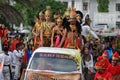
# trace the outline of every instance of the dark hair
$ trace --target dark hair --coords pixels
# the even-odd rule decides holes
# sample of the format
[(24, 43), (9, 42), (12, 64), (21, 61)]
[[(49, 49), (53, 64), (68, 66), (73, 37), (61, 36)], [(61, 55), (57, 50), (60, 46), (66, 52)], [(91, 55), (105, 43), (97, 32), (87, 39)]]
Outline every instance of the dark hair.
[(24, 44), (20, 42), (16, 44), (16, 48), (18, 48)]
[(80, 11), (78, 10), (75, 12), (81, 16), (81, 19), (83, 19), (83, 13)]
[[(71, 31), (70, 26), (69, 27), (70, 23), (66, 17), (63, 19), (63, 24), (64, 28), (66, 28), (68, 32)], [(77, 31), (80, 35), (81, 34), (82, 28), (81, 29), (81, 25), (77, 20), (76, 22)]]
[(8, 48), (9, 50), (8, 45), (4, 44), (3, 43), (2, 48), (4, 52), (8, 52)]

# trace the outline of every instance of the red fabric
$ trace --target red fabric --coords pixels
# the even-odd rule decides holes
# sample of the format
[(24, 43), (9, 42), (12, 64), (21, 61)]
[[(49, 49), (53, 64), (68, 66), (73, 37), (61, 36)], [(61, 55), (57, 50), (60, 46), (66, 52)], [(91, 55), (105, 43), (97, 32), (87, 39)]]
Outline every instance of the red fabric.
[(25, 51), (23, 58), (22, 57), (22, 62), (27, 62), (25, 63), (29, 62), (27, 60), (27, 53)]
[(102, 56), (108, 56), (107, 53), (107, 51), (105, 49), (104, 52), (103, 51)]
[(2, 37), (2, 30), (0, 28), (0, 37)]
[(113, 76), (120, 74), (120, 65), (119, 64), (115, 66), (111, 66), (113, 65), (111, 63), (108, 67), (108, 70), (112, 75)]
[(6, 40), (8, 39), (4, 40), (3, 44), (9, 45), (8, 44), (8, 40)]
[(111, 56), (114, 57), (119, 58), (119, 55), (117, 51)]
[(107, 57), (102, 56), (98, 56), (97, 58), (97, 62), (105, 62), (106, 64), (106, 69), (110, 64), (110, 63)]
[(12, 47), (12, 51), (16, 49), (16, 44), (19, 43), (19, 40), (14, 40), (16, 41), (13, 41)]
[(69, 40), (67, 37), (64, 44), (64, 48), (68, 48), (67, 47)]
[(112, 80), (112, 76), (111, 73), (106, 70), (105, 71), (103, 74), (99, 74), (98, 71), (95, 75), (94, 80)]

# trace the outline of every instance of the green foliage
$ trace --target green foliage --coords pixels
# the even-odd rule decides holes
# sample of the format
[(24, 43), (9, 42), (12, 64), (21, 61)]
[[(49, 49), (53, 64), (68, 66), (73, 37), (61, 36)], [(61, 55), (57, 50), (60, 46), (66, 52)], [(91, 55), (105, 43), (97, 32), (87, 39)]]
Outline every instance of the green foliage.
[(109, 12), (109, 0), (96, 0), (98, 4), (98, 8), (97, 6), (99, 12)]
[(54, 14), (57, 12), (59, 12), (57, 11), (61, 9), (61, 13), (64, 13), (65, 9), (66, 11), (66, 6), (62, 3), (58, 2), (54, 0), (44, 0), (46, 1), (42, 0), (28, 0), (28, 5), (27, 3), (23, 3), (21, 2), (24, 1), (26, 1), (26, 0), (22, 0), (22, 1), (20, 2), (17, 2), (14, 6), (22, 15), (24, 19), (24, 24), (27, 25), (32, 25), (33, 21), (34, 23), (35, 16), (37, 16), (38, 15), (40, 11), (45, 11), (47, 5), (48, 7), (48, 5), (51, 6), (52, 12)]

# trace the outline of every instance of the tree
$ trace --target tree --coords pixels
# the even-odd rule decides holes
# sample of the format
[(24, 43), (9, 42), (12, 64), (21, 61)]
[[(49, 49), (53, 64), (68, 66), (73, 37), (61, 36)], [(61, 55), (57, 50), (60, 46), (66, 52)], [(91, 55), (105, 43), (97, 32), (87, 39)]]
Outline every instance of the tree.
[(98, 12), (109, 12), (109, 0), (96, 0), (98, 4), (97, 9), (98, 7)]
[(52, 12), (54, 14), (57, 12), (59, 12), (57, 11), (61, 9), (61, 13), (65, 13), (64, 12), (66, 8), (66, 7), (67, 6), (62, 3), (58, 2), (54, 0), (44, 0), (46, 1), (42, 0), (15, 0), (16, 2), (17, 3), (13, 6), (19, 11), (19, 13), (20, 11), (23, 16), (24, 20), (24, 24), (27, 25), (32, 25), (32, 24), (34, 21), (35, 16), (37, 16), (38, 15), (40, 11), (45, 11), (47, 5), (48, 7), (48, 5), (51, 6)]
[(5, 25), (9, 26), (9, 24), (18, 24), (19, 25), (23, 20), (22, 16), (21, 15), (13, 6), (9, 5), (10, 0), (0, 0), (0, 23), (4, 23)]

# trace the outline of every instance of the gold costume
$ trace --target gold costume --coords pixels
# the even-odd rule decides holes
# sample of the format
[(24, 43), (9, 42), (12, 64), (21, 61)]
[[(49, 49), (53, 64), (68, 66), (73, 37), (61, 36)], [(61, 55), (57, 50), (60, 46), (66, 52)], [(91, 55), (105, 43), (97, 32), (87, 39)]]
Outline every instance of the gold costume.
[(51, 41), (52, 29), (52, 25), (49, 24), (45, 22), (42, 23), (43, 36), (43, 46), (49, 47), (51, 45)]

